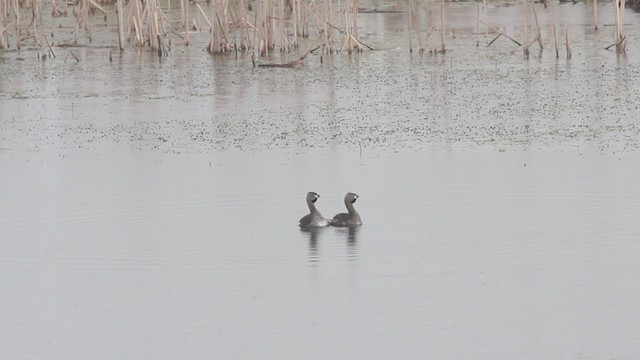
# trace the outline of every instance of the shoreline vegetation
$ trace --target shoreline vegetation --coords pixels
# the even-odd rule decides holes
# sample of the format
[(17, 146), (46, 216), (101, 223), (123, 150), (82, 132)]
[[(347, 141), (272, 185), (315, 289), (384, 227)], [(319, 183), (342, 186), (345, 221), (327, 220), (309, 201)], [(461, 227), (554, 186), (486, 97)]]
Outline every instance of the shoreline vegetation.
[[(112, 46), (117, 39), (117, 45), (112, 52), (125, 51), (129, 48), (147, 48), (159, 57), (169, 56), (173, 42), (187, 46), (191, 44), (190, 34), (209, 37), (206, 49), (211, 55), (234, 54), (237, 58), (239, 53), (251, 56), (253, 67), (296, 67), (302, 65), (309, 52), (318, 52), (322, 54), (347, 53), (380, 50), (362, 40), (359, 35), (358, 14), (375, 13), (405, 13), (407, 20), (406, 33), (409, 52), (440, 54), (451, 50), (446, 41), (455, 35), (447, 23), (447, 3), (443, 0), (410, 0), (404, 9), (391, 5), (382, 9), (362, 7), (359, 0), (327, 0), (320, 2), (312, 0), (208, 0), (204, 3), (179, 0), (179, 18), (170, 12), (178, 8), (168, 0), (118, 0), (0, 0), (0, 51), (25, 48), (36, 51), (39, 59), (56, 58), (58, 49), (79, 46), (79, 40), (84, 37), (93, 46), (93, 33), (106, 30), (114, 40), (105, 45)], [(532, 47), (552, 47), (556, 57), (560, 59), (563, 42), (565, 58), (571, 59), (571, 28), (558, 22), (556, 1), (542, 0), (518, 0), (507, 5), (521, 8), (520, 32), (512, 35), (490, 22), (490, 10), (486, 0), (476, 0), (465, 5), (477, 9), (475, 18), (468, 20), (475, 23), (474, 35), (484, 36), (483, 45), (490, 46), (500, 39), (506, 39), (521, 48), (524, 58), (528, 59)], [(599, 31), (603, 20), (613, 25), (613, 39), (604, 49), (626, 53), (627, 35), (624, 31), (625, 8), (638, 4), (620, 0), (611, 0), (613, 19), (601, 19), (598, 13), (598, 0), (593, 0), (593, 31)], [(57, 34), (63, 28), (53, 20), (61, 17), (72, 17), (73, 35), (70, 41), (56, 44)], [(277, 52), (301, 54), (297, 59), (285, 63), (258, 63), (258, 59), (264, 59)], [(81, 61), (70, 49), (66, 56)], [(551, 35), (543, 40), (543, 31)]]

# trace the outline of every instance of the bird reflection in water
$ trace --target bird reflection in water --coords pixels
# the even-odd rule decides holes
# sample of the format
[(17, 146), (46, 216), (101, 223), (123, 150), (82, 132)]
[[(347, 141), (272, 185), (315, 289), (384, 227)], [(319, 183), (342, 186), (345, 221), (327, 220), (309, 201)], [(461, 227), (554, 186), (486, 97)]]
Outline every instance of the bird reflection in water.
[(357, 259), (357, 245), (360, 229), (359, 227), (349, 227), (347, 228), (337, 229), (338, 231), (343, 233), (346, 238), (347, 250), (349, 260), (353, 260)]
[(312, 227), (308, 228), (301, 228), (301, 232), (308, 234), (309, 238), (309, 261), (313, 263), (318, 262), (319, 258), (318, 251), (318, 242), (319, 234), (325, 229), (317, 227)]
[(344, 237), (346, 241), (348, 259), (353, 260), (357, 259), (357, 244), (359, 236), (360, 228), (356, 227), (336, 228), (331, 229), (315, 227), (316, 228), (302, 228), (300, 231), (308, 235), (309, 251), (309, 261), (313, 263), (319, 262), (319, 242), (322, 237), (326, 238), (326, 233), (331, 233), (332, 231), (334, 236), (339, 239)]

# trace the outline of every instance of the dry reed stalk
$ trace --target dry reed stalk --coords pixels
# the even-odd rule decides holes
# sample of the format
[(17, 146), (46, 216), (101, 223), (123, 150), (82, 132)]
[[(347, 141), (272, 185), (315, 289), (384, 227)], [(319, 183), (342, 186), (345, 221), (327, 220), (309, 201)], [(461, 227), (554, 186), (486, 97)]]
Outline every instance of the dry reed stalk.
[(20, 13), (19, 9), (20, 9), (19, 5), (18, 0), (14, 0), (12, 4), (14, 9), (15, 18), (16, 38), (16, 47), (19, 51), (20, 49), (20, 41), (21, 37), (20, 24)]
[(572, 58), (571, 45), (569, 33), (569, 29), (568, 25), (565, 29), (566, 46), (567, 58), (567, 59), (571, 59)]
[[(357, 32), (356, 28), (357, 24), (357, 0), (351, 0), (351, 4), (345, 7), (344, 11), (345, 19), (345, 31), (346, 37), (342, 49), (346, 48), (348, 53), (350, 53), (354, 50), (359, 52), (363, 51), (361, 43), (357, 38)], [(352, 13), (351, 21), (350, 22), (349, 13)]]
[(475, 33), (478, 34), (480, 33), (480, 20), (479, 22), (480, 16), (480, 0), (477, 0), (476, 4), (477, 4), (476, 18), (477, 18), (476, 26), (476, 30)]
[(552, 17), (553, 21), (552, 26), (552, 31), (554, 42), (554, 44), (556, 59), (559, 59), (559, 53), (557, 35), (557, 15), (555, 5), (555, 0), (551, 0), (550, 2), (552, 11)]
[(214, 54), (219, 53), (229, 52), (232, 48), (229, 36), (228, 22), (226, 17), (228, 2), (225, 0), (214, 0), (212, 8), (212, 18), (213, 26), (211, 30), (211, 39), (209, 47), (209, 52)]
[(122, 51), (124, 50), (124, 34), (123, 27), (124, 29), (123, 18), (123, 9), (122, 2), (125, 0), (117, 0), (117, 20), (118, 34), (118, 38), (119, 50)]
[(311, 5), (306, 5), (304, 4), (304, 0), (300, 0), (301, 6), (302, 35), (303, 38), (309, 38), (308, 21), (308, 14), (309, 6)]
[[(483, 9), (485, 22), (488, 19), (487, 12), (487, 7), (486, 0), (483, 0)], [(488, 36), (488, 29), (489, 31), (487, 24), (485, 23), (485, 40)]]
[(531, 5), (533, 13), (537, 31), (537, 35), (536, 38), (539, 44), (541, 50), (544, 48), (542, 38), (539, 21), (535, 7), (535, 0), (531, 0)]
[(614, 43), (606, 48), (607, 50), (613, 46), (617, 47), (615, 52), (620, 53), (626, 52), (626, 36), (623, 32), (624, 15), (625, 5), (626, 7), (625, 0), (613, 0), (612, 3), (614, 7), (615, 26), (614, 33)]
[(286, 52), (285, 28), (284, 9), (284, 0), (280, 0), (279, 7), (279, 14), (280, 36), (280, 51), (281, 53)]
[(127, 37), (130, 42), (132, 38), (134, 46), (144, 46), (144, 39), (142, 29), (143, 25), (143, 21), (142, 6), (141, 0), (129, 0), (129, 1), (125, 9), (127, 16), (127, 23), (129, 24), (127, 27)]
[(158, 0), (146, 0), (146, 14), (148, 37), (149, 45), (152, 50), (161, 50), (161, 46), (160, 35), (161, 35), (159, 23), (162, 19), (160, 6)]
[[(412, 46), (412, 42), (411, 44), (412, 39), (411, 30), (412, 32), (413, 17), (420, 13), (417, 11), (415, 5), (415, 0), (410, 0), (409, 27), (409, 32), (410, 52), (413, 52)], [(420, 22), (418, 22), (415, 29), (419, 48), (418, 50), (421, 54), (424, 50), (424, 48), (421, 35), (421, 31)]]
[(299, 47), (298, 46), (298, 28), (299, 30), (298, 24), (300, 19), (299, 18), (299, 7), (300, 1), (298, 0), (292, 0), (292, 14), (291, 18), (292, 18), (293, 35), (292, 46), (295, 48)]
[(444, 0), (441, 0), (440, 4), (441, 4), (440, 8), (441, 20), (441, 30), (440, 37), (441, 39), (440, 52), (444, 53), (446, 51), (445, 34), (446, 36), (445, 29), (445, 5)]
[(91, 41), (91, 36), (89, 30), (89, 13), (90, 7), (89, 0), (80, 0), (77, 4), (73, 11), (76, 17), (77, 22), (75, 31), (74, 36), (74, 44), (77, 44), (79, 31), (82, 27), (89, 35)]
[(189, 0), (181, 0), (181, 8), (183, 21), (184, 31), (185, 31), (184, 42), (185, 45), (189, 45), (189, 16), (190, 12), (189, 5)]
[(275, 50), (275, 24), (274, 7), (273, 0), (267, 0), (266, 14), (267, 32), (267, 45), (270, 51)]
[(528, 19), (528, 4), (527, 0), (523, 0), (523, 25), (524, 37), (523, 44), (526, 44), (523, 48), (524, 55), (525, 59), (529, 59), (529, 46), (530, 46), (528, 38), (528, 32), (529, 28)]
[(213, 27), (212, 23), (206, 15), (204, 11), (201, 7), (200, 4), (196, 3), (196, 7), (197, 7), (200, 13), (203, 17), (211, 29)]
[[(209, 53), (215, 54), (221, 52), (221, 47), (222, 41), (220, 28), (216, 20), (217, 16), (217, 11), (218, 11), (216, 2), (214, 2), (211, 7), (211, 12), (212, 10), (211, 17), (213, 22), (211, 22), (207, 19), (205, 14), (205, 18), (210, 25), (210, 40), (208, 49)], [(202, 8), (197, 4), (198, 8)], [(204, 11), (201, 12), (204, 14)]]
[(89, 4), (94, 8), (98, 10), (104, 14), (106, 17), (107, 13), (107, 10), (106, 10), (99, 5), (94, 1), (93, 0), (89, 0)]
[(247, 8), (244, 4), (244, 0), (239, 0), (240, 11), (240, 15), (239, 17), (241, 22), (240, 27), (241, 25), (241, 50), (245, 51), (250, 49), (252, 45), (246, 28), (248, 12)]
[(408, 30), (409, 50), (411, 54), (413, 52), (412, 43), (412, 33), (411, 35), (412, 29), (413, 5), (415, 1), (411, 0), (410, 1), (409, 13), (408, 18)]
[(9, 41), (7, 29), (9, 27), (8, 22), (8, 16), (9, 6), (8, 1), (4, 0), (0, 0), (0, 49), (4, 49), (8, 48), (8, 43)]
[(626, 6), (626, 0), (621, 0), (620, 9), (620, 20), (619, 22), (621, 38), (619, 43), (619, 47), (616, 47), (617, 51), (620, 52), (626, 52), (626, 42), (627, 38), (626, 34), (624, 34), (623, 30), (624, 22), (624, 18)]
[(593, 12), (594, 26), (595, 30), (598, 30), (598, 0), (594, 0)]
[(325, 12), (324, 31), (325, 39), (324, 44), (325, 48), (329, 53), (333, 53), (334, 50), (332, 42), (333, 42), (332, 35), (331, 19), (332, 5), (332, 0), (325, 0)]
[(269, 47), (269, 26), (267, 4), (268, 0), (262, 0), (260, 8), (260, 24), (258, 28), (258, 34), (260, 39), (259, 50), (259, 56), (267, 57), (271, 49)]
[(66, 15), (66, 11), (63, 11), (58, 8), (56, 0), (51, 0), (51, 6), (52, 10), (51, 11), (51, 15), (54, 17), (59, 17), (65, 15)]
[(35, 43), (38, 49), (38, 54), (44, 46), (44, 35), (40, 7), (41, 9), (41, 0), (34, 0), (32, 4), (31, 3), (32, 9), (32, 13), (33, 19), (32, 24), (34, 27), (34, 35), (33, 33)]
[(56, 58), (55, 53), (54, 53), (52, 48), (51, 45), (46, 37), (47, 36), (43, 34), (43, 38), (48, 48), (49, 52), (50, 55), (54, 58)]
[(357, 0), (351, 0), (352, 2), (352, 6), (353, 26), (353, 31), (352, 33), (355, 39), (359, 39), (358, 32), (358, 19), (359, 11), (358, 7), (359, 5), (359, 1)]

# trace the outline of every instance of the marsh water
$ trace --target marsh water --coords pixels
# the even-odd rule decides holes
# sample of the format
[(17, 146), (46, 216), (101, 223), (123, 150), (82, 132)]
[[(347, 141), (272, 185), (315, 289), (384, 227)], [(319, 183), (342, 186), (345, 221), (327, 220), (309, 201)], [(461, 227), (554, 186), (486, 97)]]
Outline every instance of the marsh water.
[[(523, 60), (521, 49), (504, 39), (487, 48), (484, 34), (473, 33), (475, 5), (449, 4), (454, 32), (447, 55), (408, 53), (402, 13), (362, 14), (363, 39), (386, 49), (358, 54), (310, 55), (303, 67), (292, 69), (252, 69), (250, 58), (211, 57), (198, 46), (174, 46), (168, 58), (130, 49), (108, 62), (109, 47), (75, 47), (81, 62), (65, 60), (61, 49), (56, 59), (39, 60), (28, 50), (0, 52), (0, 323), (0, 350), (4, 359), (259, 359), (307, 358), (564, 359), (603, 358), (634, 359), (640, 357), (640, 283), (640, 166), (640, 90), (639, 15), (627, 11), (628, 53), (622, 56), (603, 49), (612, 40), (605, 19), (599, 31), (592, 31), (589, 4), (562, 5), (560, 18), (574, 28), (573, 59), (559, 58), (548, 48)], [(308, 212), (304, 200), (307, 190), (322, 194), (317, 206), (326, 217), (345, 211), (342, 199), (347, 190), (361, 195), (356, 204), (365, 225), (357, 229), (325, 228), (301, 232), (296, 222)], [(497, 6), (495, 12), (518, 13), (513, 7)]]

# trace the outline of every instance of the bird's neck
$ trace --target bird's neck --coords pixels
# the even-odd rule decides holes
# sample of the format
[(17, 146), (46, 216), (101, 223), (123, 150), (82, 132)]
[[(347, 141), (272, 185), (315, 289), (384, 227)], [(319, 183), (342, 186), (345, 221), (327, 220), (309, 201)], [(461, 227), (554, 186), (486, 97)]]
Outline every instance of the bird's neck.
[(345, 200), (345, 205), (349, 213), (350, 214), (355, 215), (353, 214), (357, 215), (357, 213), (354, 207), (353, 203), (347, 200)]

